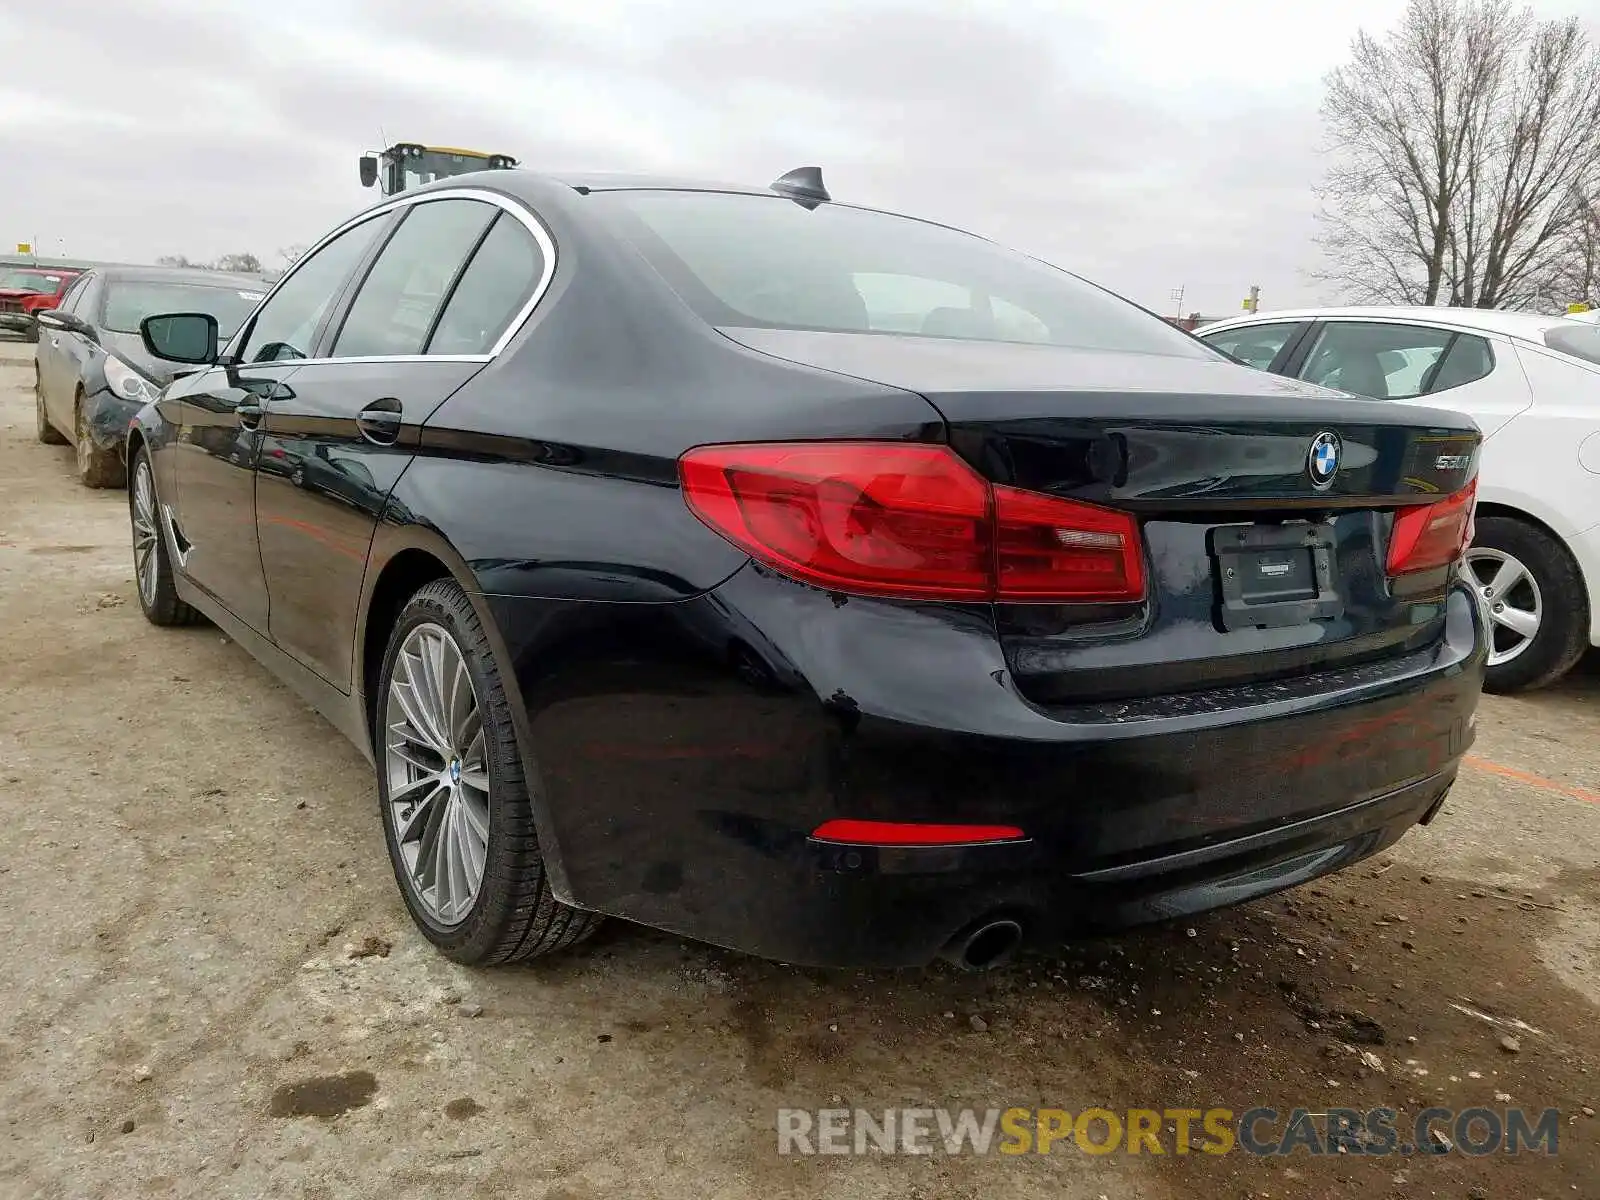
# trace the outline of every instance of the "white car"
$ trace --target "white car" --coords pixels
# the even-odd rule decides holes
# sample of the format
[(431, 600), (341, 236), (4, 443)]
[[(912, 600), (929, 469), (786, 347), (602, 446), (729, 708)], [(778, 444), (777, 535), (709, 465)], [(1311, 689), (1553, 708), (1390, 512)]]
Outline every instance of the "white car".
[(1363, 395), (1452, 409), (1472, 416), (1483, 430), (1475, 538), (1467, 560), (1495, 625), (1486, 683), (1491, 691), (1511, 691), (1542, 686), (1562, 677), (1590, 645), (1600, 646), (1600, 325), (1563, 317), (1487, 310), (1413, 307), (1352, 307), (1277, 312), (1215, 322), (1196, 332), (1211, 345), (1258, 368)]

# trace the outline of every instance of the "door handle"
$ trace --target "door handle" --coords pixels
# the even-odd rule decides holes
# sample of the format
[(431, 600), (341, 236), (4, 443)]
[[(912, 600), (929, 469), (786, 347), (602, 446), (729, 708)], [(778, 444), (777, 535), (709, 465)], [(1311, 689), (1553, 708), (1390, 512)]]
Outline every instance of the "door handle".
[(249, 402), (238, 404), (235, 410), (236, 417), (240, 425), (247, 429), (253, 430), (259, 426), (264, 416), (264, 410), (261, 405)]
[(384, 398), (373, 402), (361, 410), (356, 419), (357, 427), (365, 439), (376, 444), (385, 445), (393, 444), (398, 439), (402, 424), (402, 407), (399, 401), (393, 398)]

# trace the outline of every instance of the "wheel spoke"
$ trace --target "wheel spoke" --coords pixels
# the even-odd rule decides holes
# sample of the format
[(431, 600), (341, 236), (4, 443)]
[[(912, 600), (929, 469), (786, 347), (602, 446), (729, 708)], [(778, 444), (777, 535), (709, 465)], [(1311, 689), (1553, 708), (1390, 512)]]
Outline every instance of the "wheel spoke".
[(1503, 597), (1527, 576), (1527, 572), (1521, 561), (1508, 557), (1502, 560), (1493, 577), (1486, 586), (1492, 589), (1492, 596), (1497, 599)]
[(462, 784), (486, 795), (489, 790), (488, 774), (484, 756), (485, 750), (485, 737), (481, 725), (461, 758), (461, 780)]
[(446, 844), (447, 865), (450, 881), (451, 907), (458, 909), (465, 906), (471, 895), (463, 844), (459, 798), (453, 794), (447, 807)]
[[(443, 768), (438, 759), (437, 752), (404, 731), (409, 727), (409, 722), (399, 722), (389, 728), (398, 735), (390, 740), (388, 747), (391, 753), (404, 762), (424, 772), (438, 774)], [(435, 761), (430, 762), (424, 753), (419, 752), (419, 750), (434, 755)]]
[(419, 644), (419, 658), (421, 669), (420, 691), (418, 697), (435, 729), (440, 736), (442, 745), (448, 750), (453, 749), (446, 712), (443, 676), (443, 639), (428, 637)]
[(460, 798), (460, 803), (465, 822), (479, 851), (479, 859), (478, 870), (482, 870), (482, 856), (486, 851), (489, 834), (489, 818), (487, 802), (464, 791)]
[(417, 841), (417, 855), (413, 874), (422, 890), (433, 887), (437, 904), (442, 884), (441, 836), (446, 813), (448, 793), (444, 788), (436, 794), (444, 799), (429, 805), (420, 836)]
[(444, 757), (448, 757), (451, 749), (428, 709), (426, 680), (418, 680), (418, 675), (425, 675), (426, 669), (419, 660), (418, 667), (413, 668), (411, 656), (403, 653), (397, 665), (404, 665), (406, 679), (393, 689), (392, 693), (419, 739)]
[(1501, 606), (1491, 612), (1493, 621), (1513, 631), (1525, 639), (1531, 639), (1537, 632), (1540, 621), (1539, 614), (1527, 610), (1505, 606)]
[(401, 809), (408, 804), (412, 805), (409, 815), (402, 816), (397, 810), (395, 821), (396, 841), (402, 843), (410, 840), (419, 822), (426, 819), (431, 809), (437, 805), (440, 797), (449, 790), (435, 777), (428, 777), (417, 781), (411, 788), (391, 796), (391, 805)]
[(476, 714), (470, 682), (467, 676), (464, 658), (456, 656), (450, 684), (446, 708), (448, 729), (456, 746), (463, 744), (466, 723), (472, 720)]

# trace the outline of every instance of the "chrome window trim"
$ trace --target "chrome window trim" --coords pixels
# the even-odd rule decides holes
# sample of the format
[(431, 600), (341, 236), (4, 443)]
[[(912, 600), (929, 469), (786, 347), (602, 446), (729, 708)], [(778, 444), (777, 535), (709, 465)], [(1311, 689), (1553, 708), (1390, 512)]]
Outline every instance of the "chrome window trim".
[(383, 356), (330, 357), (272, 360), (261, 363), (241, 363), (237, 366), (264, 366), (274, 362), (299, 366), (344, 363), (357, 364), (423, 362), (487, 363), (497, 357), (527, 322), (552, 283), (557, 261), (556, 245), (542, 220), (511, 197), (481, 188), (450, 188), (408, 196), (402, 196), (361, 212), (332, 230), (319, 240), (276, 282), (242, 324), (228, 345), (229, 352), (247, 329), (251, 329), (258, 315), (303, 264), (330, 242), (345, 232), (369, 220), (386, 215), (400, 208), (433, 200), (467, 199), (490, 203), (521, 223), (534, 239), (543, 257), (543, 271), (529, 298), (513, 317), (500, 337), (487, 352), (467, 355), (438, 355), (418, 354)]

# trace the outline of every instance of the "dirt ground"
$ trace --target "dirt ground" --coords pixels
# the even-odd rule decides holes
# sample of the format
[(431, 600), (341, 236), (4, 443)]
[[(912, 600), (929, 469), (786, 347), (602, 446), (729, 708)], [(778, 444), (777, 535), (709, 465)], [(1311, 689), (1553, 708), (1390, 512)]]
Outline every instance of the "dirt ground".
[[(578, 954), (532, 967), (479, 973), (450, 965), (412, 931), (387, 866), (369, 770), (351, 747), (215, 629), (157, 630), (142, 621), (134, 594), (124, 492), (90, 492), (74, 482), (71, 450), (34, 441), (31, 346), (0, 343), (0, 931), (0, 1197), (410, 1197), (976, 1198), (1600, 1197), (1600, 731), (1600, 665), (1592, 656), (1565, 684), (1534, 696), (1484, 700), (1477, 747), (1441, 817), (1382, 856), (1307, 889), (1172, 927), (1028, 957), (999, 972), (832, 973), (784, 968), (616, 923)], [(779, 1157), (775, 1127), (779, 1107), (1276, 1108), (1391, 1105), (1410, 1115), (1428, 1105), (1562, 1109), (1558, 1156), (1089, 1156), (1067, 1143), (1050, 1155)]]

